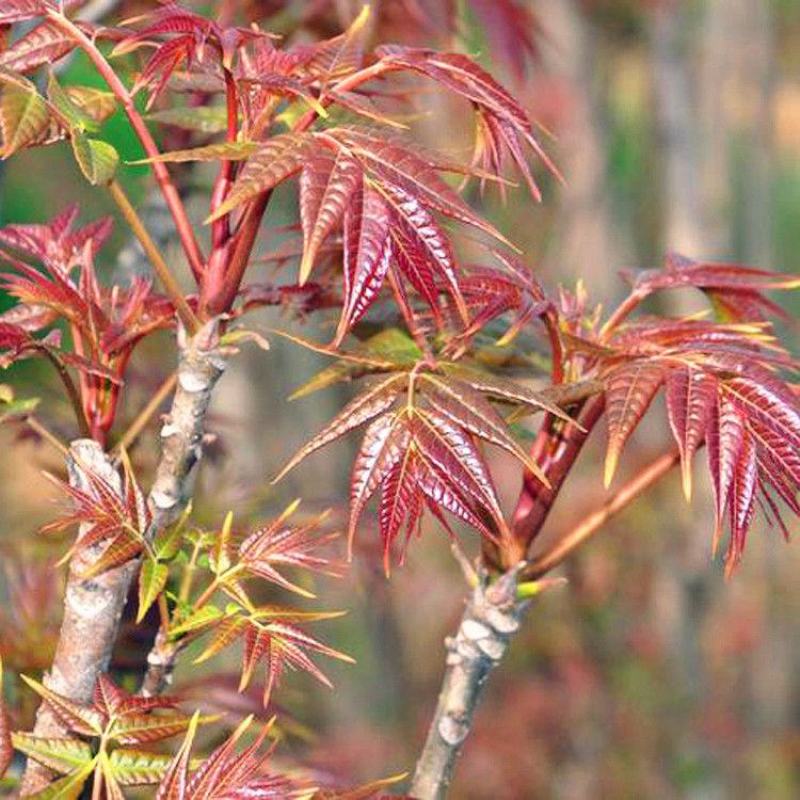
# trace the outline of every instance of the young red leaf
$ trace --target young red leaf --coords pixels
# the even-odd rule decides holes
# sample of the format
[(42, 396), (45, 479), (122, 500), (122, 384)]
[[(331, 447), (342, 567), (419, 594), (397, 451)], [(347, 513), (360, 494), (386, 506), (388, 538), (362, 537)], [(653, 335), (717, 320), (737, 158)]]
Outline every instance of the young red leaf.
[(680, 451), (684, 494), (689, 501), (692, 492), (691, 465), (694, 454), (703, 441), (713, 407), (717, 401), (717, 380), (710, 374), (699, 368), (690, 365), (669, 371), (666, 381), (666, 396), (669, 421)]
[(101, 734), (104, 726), (103, 716), (93, 708), (73, 701), (49, 689), (33, 679), (23, 675), (22, 680), (39, 695), (42, 699), (46, 701), (56, 715), (74, 732), (88, 736), (97, 736)]
[(357, 189), (344, 215), (344, 305), (334, 345), (338, 345), (348, 330), (364, 315), (371, 304), (375, 302), (388, 272), (391, 257), (390, 216), (388, 207), (381, 195), (365, 184)]
[(393, 405), (399, 392), (401, 392), (406, 381), (406, 376), (394, 374), (379, 381), (346, 405), (324, 429), (299, 450), (274, 479), (274, 484), (310, 454), (366, 423), (387, 410)]
[(43, 0), (4, 0), (3, 6), (0, 9), (0, 24), (13, 24), (19, 22), (23, 22), (45, 13), (49, 5)]
[(624, 364), (611, 370), (605, 377), (606, 405), (609, 439), (605, 465), (604, 482), (606, 486), (610, 485), (622, 450), (626, 441), (645, 413), (664, 379), (664, 370), (659, 363), (644, 359), (628, 364)]
[(303, 168), (300, 180), (300, 207), (304, 238), (304, 251), (300, 268), (299, 283), (304, 284), (309, 276), (320, 247), (325, 239), (339, 222), (361, 179), (361, 171), (357, 162), (343, 150), (336, 154), (321, 152), (317, 157), (309, 159)]
[(312, 140), (308, 135), (289, 133), (273, 137), (248, 159), (225, 202), (208, 218), (207, 223), (218, 219), (248, 200), (271, 189), (301, 169), (309, 156), (313, 155)]
[(726, 556), (726, 572), (729, 576), (740, 561), (745, 545), (746, 535), (751, 523), (755, 507), (755, 494), (757, 486), (757, 465), (755, 444), (750, 436), (745, 431), (730, 487), (730, 541)]
[(63, 30), (61, 26), (49, 20), (41, 23), (16, 40), (12, 45), (0, 54), (0, 67), (20, 73), (30, 72), (46, 64), (53, 64), (76, 48), (75, 39)]

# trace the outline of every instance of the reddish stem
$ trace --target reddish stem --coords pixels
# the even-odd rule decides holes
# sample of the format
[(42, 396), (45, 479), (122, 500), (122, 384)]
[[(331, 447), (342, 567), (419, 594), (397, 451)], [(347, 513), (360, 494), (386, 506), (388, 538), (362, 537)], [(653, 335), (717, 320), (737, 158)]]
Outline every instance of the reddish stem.
[(601, 341), (605, 341), (608, 337), (641, 303), (647, 295), (647, 293), (634, 289), (630, 294), (616, 309), (611, 315), (602, 327), (600, 334)]
[[(104, 56), (94, 44), (77, 26), (64, 16), (54, 10), (48, 10), (46, 16), (80, 45), (121, 104), (148, 158), (155, 159), (160, 155), (158, 148), (144, 120), (136, 108), (133, 98)], [(152, 161), (150, 165), (174, 220), (179, 237), (195, 278), (199, 283), (204, 270), (205, 259), (199, 247), (191, 224), (180, 196), (165, 165), (157, 161)]]
[(212, 291), (210, 286), (208, 292), (209, 299), (208, 304), (209, 312), (213, 315), (227, 312), (235, 300), (250, 259), (263, 216), (271, 196), (271, 191), (259, 195), (247, 206), (237, 233), (229, 242), (232, 252), (218, 291)]
[(605, 503), (586, 517), (575, 527), (563, 536), (550, 548), (532, 560), (523, 573), (526, 580), (540, 578), (560, 564), (577, 548), (602, 528), (614, 516), (626, 507), (680, 462), (680, 453), (676, 450), (661, 456), (639, 471), (634, 478), (624, 485)]
[[(218, 270), (216, 264), (212, 265), (216, 277), (211, 277), (210, 284), (204, 293), (207, 298), (208, 309), (211, 314), (221, 314), (229, 311), (235, 300), (249, 262), (261, 223), (271, 195), (271, 190), (254, 198), (246, 207), (234, 237), (228, 241), (227, 245), (230, 249), (225, 253), (224, 275), (216, 276)], [(368, 81), (378, 77), (391, 69), (386, 65), (378, 62), (349, 76), (338, 83), (335, 88), (340, 91), (349, 91)], [(312, 109), (299, 119), (293, 129), (295, 133), (304, 132), (316, 121), (318, 114)], [(324, 108), (334, 101), (329, 97), (320, 97), (320, 103)]]
[(576, 419), (578, 425), (557, 421), (548, 431), (543, 428), (533, 447), (531, 454), (532, 458), (547, 476), (550, 482), (549, 489), (532, 476), (526, 476), (513, 517), (513, 530), (515, 538), (522, 543), (521, 551), (525, 553), (541, 529), (563, 485), (591, 431), (602, 415), (604, 408), (604, 398), (600, 396), (586, 401)]
[[(226, 91), (227, 129), (226, 142), (236, 142), (238, 130), (238, 98), (236, 84), (230, 71), (225, 68), (224, 73)], [(223, 160), (212, 192), (210, 208), (212, 215), (224, 201), (227, 196), (233, 181), (234, 169), (234, 162), (230, 160)], [(224, 246), (230, 235), (230, 215), (226, 215), (214, 221), (211, 232), (213, 249)]]

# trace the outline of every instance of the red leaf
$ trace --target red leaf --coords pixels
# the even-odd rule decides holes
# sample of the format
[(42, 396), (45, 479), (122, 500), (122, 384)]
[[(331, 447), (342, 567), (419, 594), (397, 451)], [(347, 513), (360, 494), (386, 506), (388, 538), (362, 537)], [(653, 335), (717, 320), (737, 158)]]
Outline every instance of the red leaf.
[(731, 528), (730, 541), (726, 556), (726, 574), (730, 575), (740, 561), (745, 545), (746, 535), (751, 523), (755, 507), (755, 494), (757, 483), (757, 474), (756, 449), (751, 437), (745, 432), (730, 488), (730, 510)]
[(380, 417), (371, 423), (367, 429), (358, 454), (353, 464), (350, 488), (350, 516), (348, 528), (348, 546), (352, 551), (352, 543), (358, 521), (368, 501), (396, 463), (400, 460), (410, 441), (410, 434), (397, 416), (389, 414)]
[(717, 402), (717, 381), (711, 374), (690, 365), (669, 371), (666, 382), (666, 396), (669, 421), (681, 455), (683, 487), (687, 500), (691, 498), (692, 487), (691, 472), (691, 464), (694, 455), (704, 438), (712, 408)]
[(707, 436), (708, 457), (716, 503), (716, 524), (714, 538), (714, 547), (715, 551), (721, 534), (722, 523), (736, 469), (742, 448), (745, 433), (743, 422), (737, 408), (722, 394), (712, 409)]
[(276, 136), (268, 140), (261, 149), (248, 159), (225, 202), (209, 217), (208, 222), (218, 219), (248, 200), (271, 189), (300, 170), (313, 151), (312, 146), (313, 139), (303, 134), (288, 133)]
[(300, 180), (300, 206), (305, 245), (300, 270), (299, 284), (304, 284), (309, 276), (319, 249), (325, 239), (339, 222), (347, 205), (361, 180), (361, 171), (357, 162), (341, 150), (338, 154), (320, 153), (318, 157), (309, 159), (303, 168)]
[(45, 13), (47, 9), (48, 5), (44, 0), (4, 0), (2, 8), (0, 8), (0, 24), (12, 24), (25, 21)]
[(396, 212), (397, 222), (391, 231), (399, 252), (404, 255), (397, 263), (414, 286), (433, 308), (437, 307), (436, 297), (438, 292), (435, 282), (426, 273), (433, 272), (438, 273), (455, 302), (464, 323), (469, 324), (469, 316), (460, 290), (453, 252), (448, 238), (441, 229), (431, 213), (413, 197), (398, 187), (388, 186), (385, 191)]
[(647, 360), (639, 360), (615, 368), (605, 376), (606, 400), (606, 409), (609, 437), (604, 480), (606, 487), (611, 483), (622, 449), (628, 438), (640, 421), (664, 380), (664, 370), (659, 363)]
[(53, 64), (73, 50), (76, 46), (75, 39), (54, 22), (47, 20), (38, 25), (20, 38), (4, 51), (0, 53), (0, 67), (24, 74), (32, 71), (45, 64)]
[(477, 228), (503, 242), (508, 242), (496, 229), (472, 211), (459, 194), (441, 178), (434, 167), (407, 148), (393, 142), (371, 136), (359, 130), (350, 128), (337, 128), (326, 131), (325, 135), (343, 144), (375, 179), (378, 186), (384, 185), (396, 187), (414, 200), (449, 217)]
[(390, 223), (391, 219), (388, 207), (382, 196), (368, 185), (363, 185), (354, 195), (344, 215), (344, 305), (334, 345), (338, 345), (347, 333), (363, 316), (377, 298), (388, 271), (391, 255)]

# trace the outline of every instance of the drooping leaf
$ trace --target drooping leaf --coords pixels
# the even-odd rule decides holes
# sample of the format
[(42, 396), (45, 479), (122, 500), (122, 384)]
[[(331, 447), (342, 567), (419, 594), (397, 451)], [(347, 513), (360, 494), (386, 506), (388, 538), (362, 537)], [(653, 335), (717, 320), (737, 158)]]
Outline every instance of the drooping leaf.
[(308, 278), (320, 246), (340, 220), (353, 193), (357, 189), (361, 176), (357, 162), (344, 152), (336, 153), (321, 153), (316, 157), (308, 159), (302, 170), (300, 181), (300, 206), (304, 237), (304, 250), (300, 269), (299, 282), (302, 286)]
[(388, 207), (380, 195), (366, 184), (356, 192), (344, 215), (344, 305), (334, 345), (338, 344), (347, 332), (364, 314), (377, 297), (389, 269), (391, 254), (390, 219)]
[(119, 163), (119, 155), (112, 145), (104, 141), (90, 138), (78, 129), (72, 131), (71, 140), (74, 156), (85, 178), (93, 185), (106, 185), (114, 179)]
[(712, 409), (717, 399), (717, 382), (715, 378), (701, 369), (689, 365), (668, 372), (666, 383), (666, 393), (667, 407), (670, 424), (681, 454), (681, 460), (684, 493), (688, 501), (692, 494), (691, 466), (694, 455), (704, 439)]
[(664, 372), (660, 364), (645, 360), (640, 360), (614, 368), (605, 378), (606, 396), (606, 412), (608, 424), (609, 440), (605, 464), (604, 481), (607, 487), (611, 482), (622, 450), (626, 441), (644, 415), (664, 379)]
[(0, 98), (0, 128), (3, 138), (2, 158), (7, 158), (19, 150), (36, 141), (48, 128), (50, 121), (50, 114), (45, 101), (33, 85), (27, 86), (4, 81)]

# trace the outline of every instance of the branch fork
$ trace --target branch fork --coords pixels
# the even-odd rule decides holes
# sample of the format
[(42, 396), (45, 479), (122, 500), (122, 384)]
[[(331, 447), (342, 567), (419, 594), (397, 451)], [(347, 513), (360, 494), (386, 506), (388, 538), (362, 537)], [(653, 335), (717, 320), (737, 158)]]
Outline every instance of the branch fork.
[[(161, 430), (162, 452), (148, 500), (152, 518), (145, 536), (150, 542), (161, 529), (175, 520), (191, 497), (198, 464), (202, 456), (205, 421), (213, 390), (225, 368), (226, 350), (220, 345), (218, 320), (210, 320), (191, 338), (179, 329), (180, 358), (176, 388), (171, 408)], [(72, 700), (83, 703), (90, 702), (98, 675), (108, 668), (122, 613), (139, 564), (139, 558), (89, 579), (83, 579), (87, 567), (101, 556), (106, 546), (104, 542), (76, 552), (70, 563), (63, 619), (53, 666), (44, 680), (45, 685)], [(85, 475), (90, 472), (99, 475), (121, 492), (121, 479), (108, 454), (93, 440), (81, 439), (72, 443), (67, 463), (71, 485), (84, 489), (90, 488)], [(29, 761), (21, 788), (22, 798), (42, 789), (53, 779), (50, 771), (34, 761)], [(34, 735), (47, 737), (63, 736), (66, 728), (44, 702), (37, 713)]]

